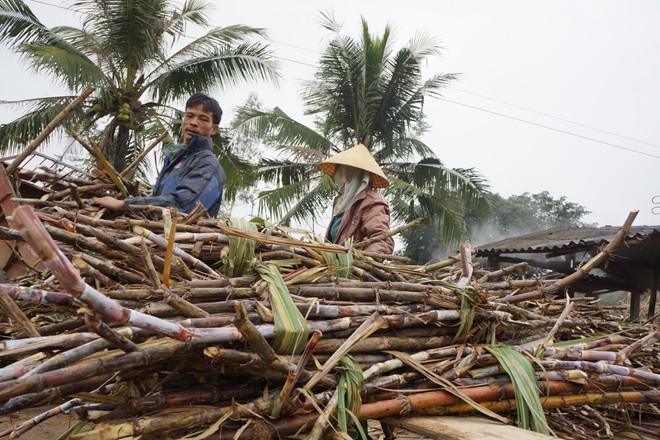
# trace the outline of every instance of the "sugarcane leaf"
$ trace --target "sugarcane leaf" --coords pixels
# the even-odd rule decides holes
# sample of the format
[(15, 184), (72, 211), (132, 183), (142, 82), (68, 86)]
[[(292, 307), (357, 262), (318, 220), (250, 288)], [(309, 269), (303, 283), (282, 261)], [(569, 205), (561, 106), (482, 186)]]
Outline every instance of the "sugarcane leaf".
[(486, 408), (478, 403), (461, 391), (458, 387), (448, 380), (425, 367), (418, 361), (406, 353), (402, 352), (388, 350), (384, 352), (391, 354), (400, 360), (405, 364), (411, 367), (433, 382), (439, 385), (446, 391), (467, 403), (478, 411), (485, 415), (503, 423), (508, 423), (507, 419)]
[[(247, 274), (252, 269), (252, 262), (256, 245), (255, 241), (242, 236), (234, 235), (229, 235), (229, 250), (226, 263), (223, 270), (224, 274), (230, 277), (235, 277)], [(231, 218), (227, 220), (231, 227), (244, 231), (255, 233), (257, 232), (257, 228), (256, 224), (239, 218)]]
[(625, 333), (629, 331), (629, 329), (625, 329), (620, 331), (607, 334), (601, 334), (594, 336), (571, 340), (561, 341), (553, 343), (553, 347), (563, 347), (591, 342), (596, 340), (614, 336), (615, 335), (619, 335)]
[[(338, 401), (337, 418), (340, 431), (348, 433), (351, 426), (350, 420), (357, 421), (355, 414), (359, 414), (361, 406), (361, 400), (360, 391), (364, 382), (362, 371), (359, 364), (349, 355), (344, 355), (339, 362), (339, 366), (342, 371), (339, 378), (337, 391), (338, 395)], [(361, 438), (366, 438), (363, 434)], [(359, 427), (359, 420), (357, 423)]]
[(89, 422), (85, 420), (82, 420), (72, 426), (60, 435), (57, 439), (58, 440), (65, 440), (69, 438), (72, 434), (77, 434), (81, 432)]
[(298, 354), (303, 350), (309, 335), (309, 330), (305, 319), (297, 308), (281, 275), (276, 265), (270, 263), (266, 264), (254, 261), (254, 266), (255, 270), (268, 285), (269, 296), (275, 324), (275, 337), (272, 344), (274, 350), (280, 354)]
[(547, 435), (557, 436), (549, 427), (540, 399), (539, 391), (533, 369), (529, 361), (521, 354), (509, 346), (501, 345), (495, 346), (487, 346), (486, 348), (498, 361), (502, 367), (510, 377), (514, 390), (516, 403), (516, 410), (519, 427), (532, 430)]
[(330, 253), (332, 252), (319, 251), (319, 253), (323, 258), (328, 268), (336, 272), (336, 276), (343, 278), (348, 278), (352, 270), (353, 262), (352, 241), (348, 240), (345, 246), (342, 246), (334, 244), (329, 244), (329, 246), (346, 249), (346, 252)]

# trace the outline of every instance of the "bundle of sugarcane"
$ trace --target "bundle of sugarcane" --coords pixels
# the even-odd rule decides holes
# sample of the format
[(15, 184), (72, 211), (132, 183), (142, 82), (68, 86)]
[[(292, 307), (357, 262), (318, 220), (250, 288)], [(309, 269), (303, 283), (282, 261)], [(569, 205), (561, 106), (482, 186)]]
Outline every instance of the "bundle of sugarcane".
[[(517, 425), (548, 433), (562, 426), (547, 422), (545, 415), (572, 407), (634, 408), (638, 413), (657, 410), (659, 376), (657, 330), (611, 320), (593, 299), (577, 301), (555, 297), (572, 279), (514, 279), (509, 276), (526, 268), (519, 264), (492, 273), (471, 262), (470, 247), (463, 245), (461, 255), (426, 266), (411, 266), (399, 257), (360, 252), (358, 245), (343, 247), (325, 244), (309, 234), (295, 240), (286, 229), (236, 220), (220, 221), (151, 208), (142, 209), (158, 220), (127, 217), (108, 219), (95, 217), (92, 209), (64, 210), (68, 201), (22, 201), (44, 206), (36, 214), (28, 205), (15, 210), (4, 238), (26, 241), (39, 258), (39, 266), (22, 278), (0, 286), (3, 307), (12, 319), (0, 352), (0, 413), (5, 417), (23, 408), (70, 398), (44, 417), (63, 411), (72, 412), (81, 420), (71, 438), (176, 438), (197, 433), (197, 438), (265, 438), (303, 433), (315, 439), (330, 429), (360, 433), (359, 421), (415, 413), (448, 414), (476, 411), (506, 423), (502, 414), (517, 414)], [(608, 414), (611, 428), (649, 430)], [(42, 419), (37, 419), (0, 433), (16, 437)], [(601, 255), (583, 267), (583, 274), (603, 261)]]

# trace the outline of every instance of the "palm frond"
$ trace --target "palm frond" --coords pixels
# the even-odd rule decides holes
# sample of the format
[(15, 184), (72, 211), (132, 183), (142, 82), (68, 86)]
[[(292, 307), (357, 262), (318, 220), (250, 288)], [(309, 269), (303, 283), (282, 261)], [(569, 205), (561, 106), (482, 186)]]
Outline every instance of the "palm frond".
[(176, 42), (185, 32), (187, 22), (201, 27), (205, 27), (209, 25), (209, 20), (206, 13), (210, 8), (208, 3), (202, 0), (186, 0), (179, 11), (172, 11), (171, 18), (163, 23), (163, 30)]
[[(318, 177), (303, 181), (295, 182), (272, 190), (262, 191), (259, 195), (259, 208), (260, 212), (268, 212), (271, 216), (280, 220), (284, 225), (288, 225), (293, 220), (303, 220), (314, 216), (323, 211), (327, 207), (334, 194), (334, 186), (331, 180), (326, 175), (317, 181)], [(315, 182), (316, 186), (312, 186)]]
[(102, 86), (106, 86), (110, 83), (102, 70), (91, 60), (79, 51), (71, 48), (73, 46), (52, 45), (39, 42), (22, 46), (22, 53), (24, 57), (29, 59), (33, 70), (37, 72), (45, 72), (64, 84), (70, 90), (79, 90), (89, 85)]
[(436, 155), (430, 147), (420, 140), (412, 137), (399, 137), (388, 145), (384, 145), (383, 148), (372, 150), (372, 153), (377, 162), (383, 164), (383, 163), (409, 161), (415, 158), (416, 156), (422, 159), (437, 159)]
[[(21, 108), (26, 107), (28, 110), (12, 122), (0, 125), (0, 153), (13, 152), (22, 149), (41, 133), (46, 127), (76, 96), (59, 96), (57, 97), (45, 98), (17, 101), (0, 101), (0, 105), (13, 105)], [(82, 111), (78, 108), (62, 123), (61, 128), (76, 126), (76, 122), (82, 117)]]
[(17, 46), (26, 43), (37, 41), (44, 41), (54, 37), (51, 31), (41, 23), (24, 1), (18, 0), (0, 0), (0, 44), (12, 44)]
[(233, 47), (224, 47), (214, 52), (205, 54), (179, 63), (157, 77), (145, 86), (151, 88), (154, 96), (158, 102), (162, 102), (187, 96), (200, 90), (207, 90), (217, 86), (223, 89), (248, 81), (256, 81), (261, 80), (276, 81), (278, 77), (277, 69), (279, 64), (270, 57), (269, 48), (259, 43), (246, 44)]
[(106, 53), (121, 70), (125, 70), (125, 77), (128, 84), (132, 84), (144, 66), (155, 60), (162, 59), (163, 48), (162, 43), (162, 24), (168, 20), (170, 15), (166, 2), (159, 0), (126, 1), (122, 0), (90, 1), (81, 0), (76, 3), (76, 9), (84, 15), (83, 27), (93, 32), (106, 48)]
[[(317, 151), (325, 155), (330, 155), (340, 151), (326, 138), (313, 129), (293, 119), (277, 106), (272, 111), (264, 111), (240, 106), (237, 110), (233, 131), (243, 132), (247, 135), (263, 139), (265, 143), (278, 146), (290, 145), (307, 148), (311, 151)], [(321, 161), (322, 157), (318, 156)]]
[(321, 172), (310, 164), (302, 163), (286, 159), (277, 160), (264, 158), (259, 162), (258, 167), (259, 177), (268, 183), (273, 183), (279, 186), (284, 186), (293, 184), (297, 182), (312, 180), (321, 176)]
[(246, 189), (252, 186), (256, 180), (257, 170), (255, 166), (246, 160), (240, 157), (229, 149), (225, 148), (215, 152), (225, 173), (225, 183), (223, 191), (223, 199), (229, 202), (234, 201), (239, 191)]

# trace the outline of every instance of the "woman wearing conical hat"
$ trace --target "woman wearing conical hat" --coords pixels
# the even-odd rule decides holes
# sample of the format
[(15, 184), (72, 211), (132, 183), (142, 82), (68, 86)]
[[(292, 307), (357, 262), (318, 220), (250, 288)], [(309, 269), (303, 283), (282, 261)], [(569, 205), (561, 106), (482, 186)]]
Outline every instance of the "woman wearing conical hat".
[[(390, 215), (388, 202), (374, 189), (386, 187), (389, 183), (382, 170), (366, 147), (361, 144), (344, 151), (320, 163), (318, 168), (333, 178), (338, 187), (340, 194), (333, 203), (332, 219), (326, 233), (326, 239), (334, 243), (343, 244), (352, 237), (354, 242), (358, 242), (382, 232), (389, 231), (390, 227)], [(391, 254), (394, 248), (394, 241), (389, 237), (383, 240), (372, 243), (365, 250), (372, 252)]]

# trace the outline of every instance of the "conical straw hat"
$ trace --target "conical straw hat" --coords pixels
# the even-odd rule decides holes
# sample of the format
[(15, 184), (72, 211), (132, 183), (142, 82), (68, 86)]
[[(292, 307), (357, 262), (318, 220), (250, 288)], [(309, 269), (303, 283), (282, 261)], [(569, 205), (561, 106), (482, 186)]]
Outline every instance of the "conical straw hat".
[(337, 169), (339, 165), (346, 165), (369, 171), (372, 175), (372, 186), (375, 188), (382, 188), (387, 187), (389, 183), (382, 169), (377, 163), (365, 145), (359, 144), (321, 162), (318, 166), (320, 170), (332, 177), (336, 174)]

